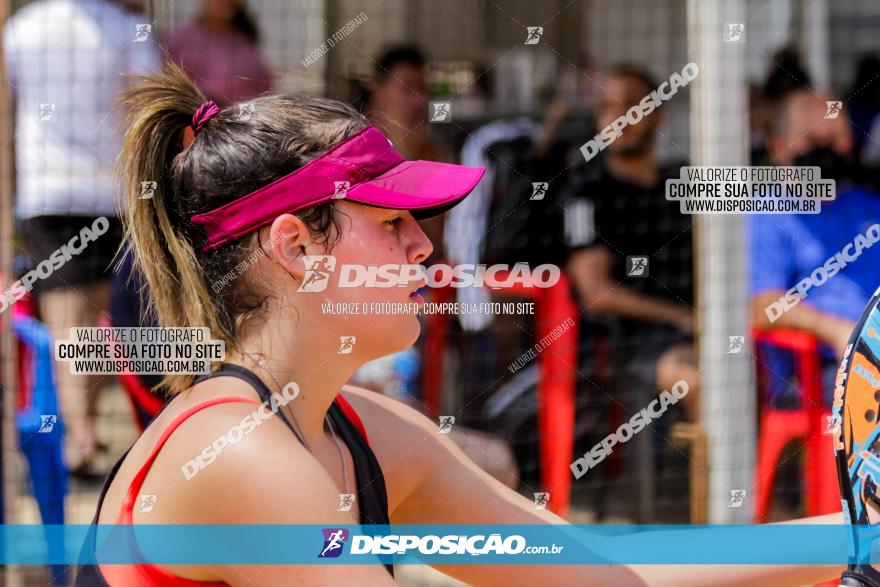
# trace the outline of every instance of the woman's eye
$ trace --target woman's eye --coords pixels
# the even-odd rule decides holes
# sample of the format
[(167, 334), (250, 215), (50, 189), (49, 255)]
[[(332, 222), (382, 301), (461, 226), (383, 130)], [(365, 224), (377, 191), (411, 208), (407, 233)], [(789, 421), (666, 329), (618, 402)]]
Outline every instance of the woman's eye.
[(399, 216), (386, 221), (386, 224), (388, 224), (396, 228), (397, 227), (403, 222), (403, 217)]

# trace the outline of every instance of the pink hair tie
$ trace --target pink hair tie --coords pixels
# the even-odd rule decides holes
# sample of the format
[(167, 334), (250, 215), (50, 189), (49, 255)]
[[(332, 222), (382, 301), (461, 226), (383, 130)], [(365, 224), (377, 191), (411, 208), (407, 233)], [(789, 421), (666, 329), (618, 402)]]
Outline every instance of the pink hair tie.
[(201, 105), (193, 116), (191, 125), (194, 135), (198, 135), (201, 131), (207, 122), (220, 112), (220, 109), (214, 101), (208, 100)]

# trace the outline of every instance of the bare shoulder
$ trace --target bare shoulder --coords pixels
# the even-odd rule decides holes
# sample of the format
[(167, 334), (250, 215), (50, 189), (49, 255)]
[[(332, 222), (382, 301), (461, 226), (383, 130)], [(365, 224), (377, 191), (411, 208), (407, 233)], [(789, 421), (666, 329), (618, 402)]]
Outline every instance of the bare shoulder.
[[(352, 523), (337, 514), (338, 491), (322, 466), (293, 436), (280, 420), (257, 403), (231, 402), (211, 406), (191, 415), (174, 432), (159, 454), (144, 481), (142, 493), (157, 495), (156, 506), (150, 514), (135, 513), (135, 523), (322, 523), (327, 522)], [(229, 394), (236, 382), (231, 380), (223, 390), (205, 390), (199, 397), (200, 402), (220, 392)], [(185, 405), (190, 403), (189, 398), (181, 398)]]
[(437, 434), (437, 427), (432, 421), (415, 409), (399, 401), (376, 392), (353, 386), (345, 385), (343, 389), (343, 396), (352, 406), (363, 422), (371, 447), (379, 462), (385, 478), (389, 501), (389, 510), (393, 511), (396, 505), (400, 503), (425, 479), (432, 468), (446, 452), (443, 442), (447, 435)]

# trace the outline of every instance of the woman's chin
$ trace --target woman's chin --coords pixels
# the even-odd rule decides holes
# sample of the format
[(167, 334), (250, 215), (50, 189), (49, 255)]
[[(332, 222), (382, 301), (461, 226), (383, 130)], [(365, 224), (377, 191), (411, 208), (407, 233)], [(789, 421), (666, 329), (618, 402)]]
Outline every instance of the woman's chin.
[(409, 315), (401, 315), (392, 320), (394, 327), (393, 331), (389, 333), (388, 340), (392, 342), (394, 348), (389, 352), (400, 352), (414, 345), (421, 333), (421, 324), (417, 316), (411, 314)]

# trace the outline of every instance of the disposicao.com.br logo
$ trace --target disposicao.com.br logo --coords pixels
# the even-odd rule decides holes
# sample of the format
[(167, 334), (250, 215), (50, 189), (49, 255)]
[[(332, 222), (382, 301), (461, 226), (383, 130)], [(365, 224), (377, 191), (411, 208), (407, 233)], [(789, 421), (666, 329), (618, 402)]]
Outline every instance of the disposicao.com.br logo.
[(342, 528), (327, 528), (322, 530), (324, 540), (321, 552), (319, 553), (318, 558), (336, 558), (340, 556), (344, 549), (344, 545), (349, 536), (349, 530)]
[(388, 264), (378, 265), (344, 264), (337, 265), (335, 257), (331, 255), (304, 255), (305, 270), (303, 280), (298, 292), (321, 292), (326, 290), (332, 274), (338, 275), (338, 287), (345, 288), (368, 287), (385, 288), (406, 287), (414, 282), (424, 280), (427, 286), (434, 288), (451, 287), (456, 288), (485, 286), (494, 289), (506, 288), (516, 286), (546, 288), (554, 286), (559, 282), (561, 271), (557, 265), (541, 264), (531, 269), (527, 263), (485, 265), (481, 264), (461, 264), (457, 265), (437, 264), (427, 267), (417, 264)]
[(551, 554), (560, 554), (564, 547), (555, 545), (529, 546), (522, 535), (514, 534), (503, 537), (499, 533), (470, 535), (399, 535), (395, 534), (383, 535), (349, 535), (347, 530), (338, 528), (323, 529), (323, 546), (318, 558), (336, 558), (344, 551), (344, 544), (351, 538), (349, 551), (350, 555), (469, 555), (473, 556), (490, 555)]

